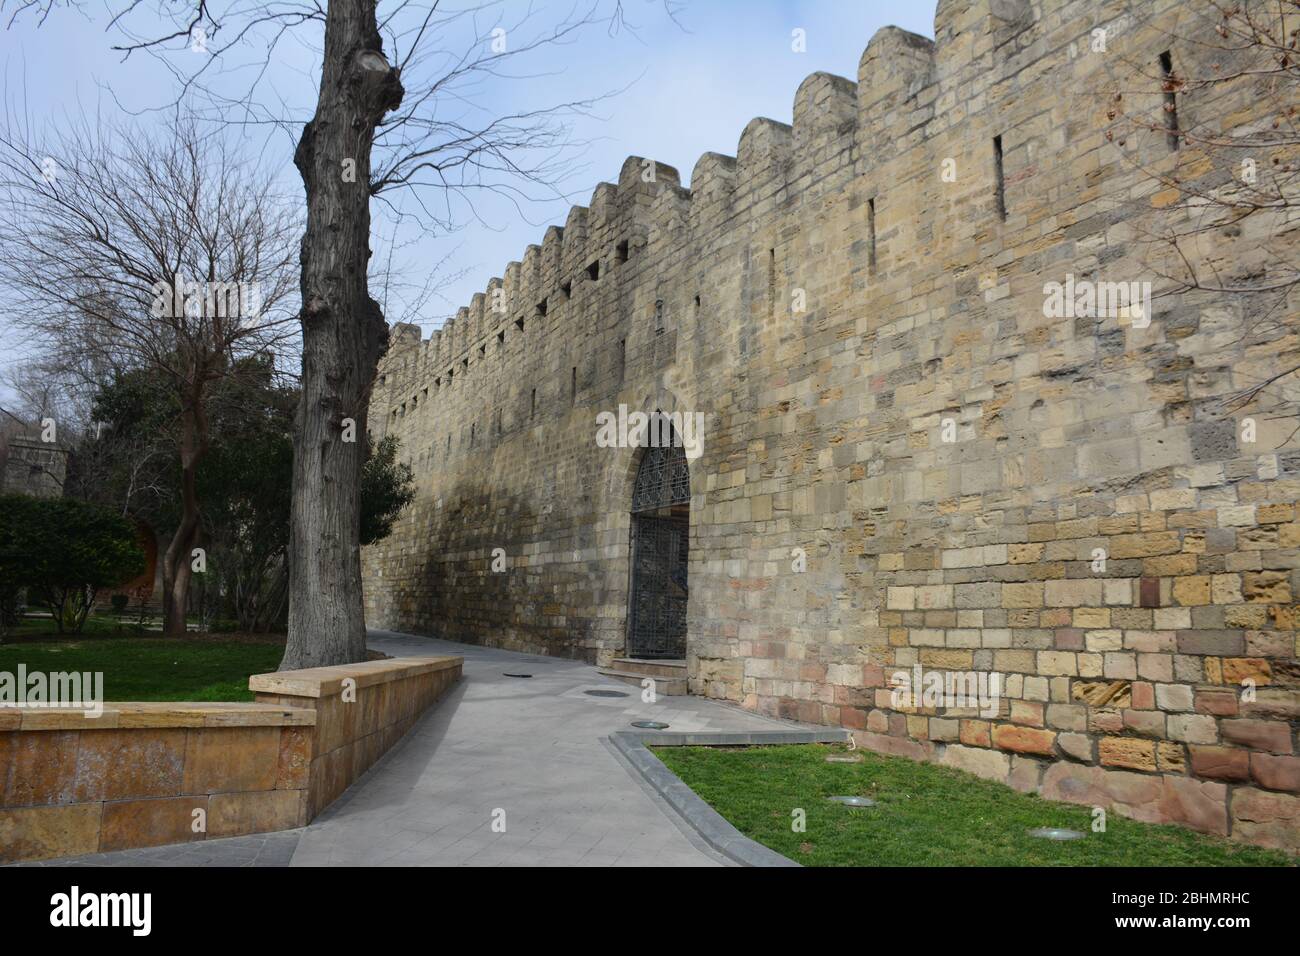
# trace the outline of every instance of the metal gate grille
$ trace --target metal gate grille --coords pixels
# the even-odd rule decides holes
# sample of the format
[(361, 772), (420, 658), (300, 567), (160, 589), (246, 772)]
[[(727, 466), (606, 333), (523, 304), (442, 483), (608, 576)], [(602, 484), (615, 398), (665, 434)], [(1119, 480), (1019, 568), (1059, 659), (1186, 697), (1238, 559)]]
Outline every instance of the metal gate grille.
[(633, 517), (633, 590), (628, 655), (639, 658), (683, 659), (685, 653), (687, 597), (688, 518), (684, 515), (659, 515), (641, 514)]
[(681, 659), (686, 656), (687, 568), (689, 537), (689, 468), (684, 449), (674, 441), (658, 447), (645, 448), (634, 485), (632, 511), (632, 579), (628, 631), (628, 656), (655, 659)]
[(674, 443), (664, 447), (648, 447), (644, 452), (635, 481), (631, 511), (635, 513), (654, 510), (676, 504), (689, 503), (690, 496), (688, 463), (684, 448), (676, 443), (675, 433), (670, 433)]

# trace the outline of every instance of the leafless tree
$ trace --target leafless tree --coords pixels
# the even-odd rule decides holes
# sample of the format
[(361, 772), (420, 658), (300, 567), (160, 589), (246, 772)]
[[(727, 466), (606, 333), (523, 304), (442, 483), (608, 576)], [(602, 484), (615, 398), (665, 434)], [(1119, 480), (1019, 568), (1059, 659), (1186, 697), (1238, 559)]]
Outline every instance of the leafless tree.
[[(528, 81), (524, 68), (532, 51), (575, 42), (595, 26), (614, 31), (631, 26), (623, 0), (580, 0), (552, 19), (534, 4), (392, 0), (381, 13), (375, 0), (258, 0), (243, 2), (118, 0), (112, 20), (123, 55), (151, 54), (174, 75), (181, 99), (205, 103), (219, 123), (285, 130), (297, 140), (292, 156), (306, 188), (307, 213), (301, 251), (301, 401), (296, 420), (290, 555), (289, 635), (282, 668), (308, 667), (362, 660), (366, 652), (360, 564), (359, 493), (370, 391), (388, 339), (384, 311), (369, 291), (371, 198), (387, 203), (393, 190), (410, 189), (413, 200), (404, 213), (390, 205), (393, 215), (415, 217), (424, 228), (444, 232), (475, 211), (475, 196), (485, 190), (523, 204), (539, 195), (555, 196), (575, 153), (565, 118), (589, 109), (601, 96), (514, 110), (489, 112), (474, 103), (487, 80)], [(320, 71), (311, 115), (296, 115), (266, 79), (286, 46), (317, 49)], [(16, 0), (14, 17), (47, 18), (58, 0)], [(643, 0), (675, 17), (675, 0)]]
[(1242, 341), (1254, 344), (1275, 342), (1282, 354), (1276, 366), (1237, 389), (1223, 402), (1225, 411), (1238, 409), (1272, 391), (1270, 400), (1280, 406), (1295, 401), (1300, 359), (1294, 340), (1300, 307), (1300, 0), (1199, 0), (1171, 11), (1135, 4), (1128, 30), (1173, 23), (1173, 31), (1164, 33), (1168, 51), (1140, 60), (1120, 55), (1121, 69), (1109, 69), (1105, 108), (1108, 137), (1155, 188), (1154, 213), (1142, 219), (1141, 238), (1148, 251), (1144, 260), (1159, 278), (1163, 296), (1204, 293), (1218, 297), (1231, 296), (1243, 307)]
[(240, 357), (292, 348), (296, 331), (292, 297), (299, 221), (294, 207), (220, 135), (203, 136), (193, 122), (175, 121), (159, 131), (88, 121), (43, 135), (11, 115), (0, 137), (0, 280), (8, 323), (42, 344), (47, 360), (75, 382), (80, 374), (87, 395), (112, 371), (144, 370), (166, 389), (176, 408), (170, 437), (180, 474), (180, 517), (162, 560), (166, 633), (183, 633), (192, 556), (201, 529), (196, 477), (209, 442), (207, 399), (213, 383), (231, 373)]

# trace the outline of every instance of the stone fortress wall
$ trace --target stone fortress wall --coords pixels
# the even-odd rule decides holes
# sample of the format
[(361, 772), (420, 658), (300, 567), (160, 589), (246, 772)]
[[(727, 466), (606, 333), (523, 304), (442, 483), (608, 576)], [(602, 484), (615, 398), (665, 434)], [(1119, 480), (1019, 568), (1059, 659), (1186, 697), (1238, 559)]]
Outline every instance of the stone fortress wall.
[[(637, 450), (597, 447), (595, 414), (619, 409), (705, 412), (703, 455), (691, 462), (688, 657), (690, 690), (767, 713), (853, 728), (863, 746), (957, 766), (1028, 790), (1264, 843), (1300, 849), (1300, 677), (1294, 620), (1300, 584), (1300, 461), (1294, 384), (1237, 409), (1224, 399), (1298, 356), (1294, 302), (1285, 322), (1260, 325), (1250, 296), (1158, 294), (1151, 317), (1045, 318), (1046, 282), (1159, 280), (1160, 250), (1143, 236), (1167, 221), (1178, 194), (1151, 175), (1213, 176), (1212, 159), (1188, 146), (1174, 151), (1159, 130), (1134, 133), (1124, 114), (1159, 115), (1164, 91), (1145, 71), (1168, 49), (1177, 71), (1204, 54), (1169, 37), (1192, 28), (1186, 3), (940, 0), (933, 40), (885, 27), (867, 45), (856, 80), (814, 72), (796, 92), (792, 126), (757, 118), (741, 134), (736, 156), (703, 155), (684, 189), (674, 168), (635, 157), (474, 300), (429, 339), (398, 325), (370, 405), (370, 432), (397, 435), (418, 479), (418, 497), (388, 539), (363, 554), (369, 624), (606, 664), (624, 653), (629, 581), (629, 507)], [(892, 673), (1000, 673), (1004, 681), (1000, 712), (900, 704), (890, 693)], [(1248, 83), (1228, 92), (1177, 98), (1183, 122), (1255, 123), (1269, 107)], [(1209, 255), (1230, 276), (1257, 263), (1261, 236), (1251, 229), (1215, 237)], [(1090, 49), (1094, 29), (1107, 28), (1107, 53)]]

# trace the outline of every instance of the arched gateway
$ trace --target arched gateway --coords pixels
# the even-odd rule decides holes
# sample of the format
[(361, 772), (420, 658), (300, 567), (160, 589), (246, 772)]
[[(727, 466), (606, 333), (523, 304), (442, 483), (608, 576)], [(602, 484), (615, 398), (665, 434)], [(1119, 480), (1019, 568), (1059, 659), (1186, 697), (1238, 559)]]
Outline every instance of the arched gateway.
[(690, 499), (689, 470), (686, 454), (675, 432), (668, 428), (672, 440), (644, 449), (635, 479), (631, 509), (631, 581), (627, 631), (627, 657), (643, 659), (684, 659), (686, 650), (687, 574)]

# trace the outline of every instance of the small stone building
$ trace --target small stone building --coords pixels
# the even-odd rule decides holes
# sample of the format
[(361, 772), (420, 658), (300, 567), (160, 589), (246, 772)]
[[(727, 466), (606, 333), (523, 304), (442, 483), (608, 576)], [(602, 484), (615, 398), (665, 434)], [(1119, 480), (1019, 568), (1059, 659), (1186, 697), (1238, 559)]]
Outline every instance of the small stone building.
[(18, 435), (10, 435), (8, 439), (0, 491), (10, 494), (24, 494), (39, 497), (62, 497), (67, 468), (67, 451), (57, 444)]

